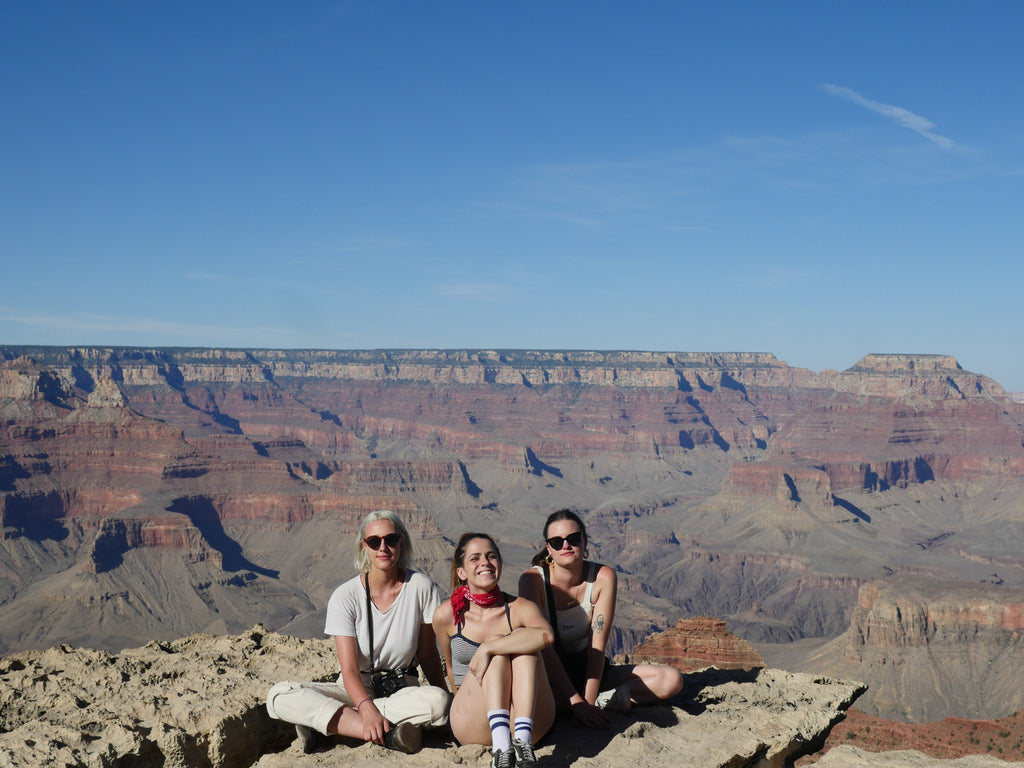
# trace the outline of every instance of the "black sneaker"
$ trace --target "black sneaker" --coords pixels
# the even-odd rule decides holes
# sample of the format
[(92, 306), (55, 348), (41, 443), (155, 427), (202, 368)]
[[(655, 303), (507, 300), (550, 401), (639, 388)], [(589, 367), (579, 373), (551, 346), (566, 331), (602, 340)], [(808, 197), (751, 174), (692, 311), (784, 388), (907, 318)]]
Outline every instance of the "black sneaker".
[(516, 764), (516, 754), (514, 746), (511, 746), (505, 750), (492, 752), (491, 768), (515, 768)]
[(512, 745), (515, 755), (515, 762), (516, 768), (534, 768), (538, 765), (533, 746), (531, 743), (518, 739), (514, 739)]
[(407, 722), (396, 725), (392, 725), (389, 731), (385, 734), (384, 741), (387, 748), (413, 755), (421, 749), (423, 739), (421, 729), (417, 726)]
[(307, 726), (296, 724), (295, 729), (301, 751), (305, 754), (313, 753), (319, 747), (323, 746), (326, 740), (319, 732), (312, 728)]

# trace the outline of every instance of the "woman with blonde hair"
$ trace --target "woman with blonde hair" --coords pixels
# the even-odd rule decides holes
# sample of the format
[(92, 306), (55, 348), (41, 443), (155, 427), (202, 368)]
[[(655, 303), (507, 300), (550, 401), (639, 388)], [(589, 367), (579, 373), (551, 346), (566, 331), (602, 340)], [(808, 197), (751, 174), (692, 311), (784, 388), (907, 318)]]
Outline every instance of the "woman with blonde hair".
[[(294, 723), (302, 751), (313, 752), (321, 736), (340, 735), (371, 742), (412, 754), (422, 745), (421, 728), (445, 725), (450, 697), (445, 686), (431, 621), (441, 598), (437, 587), (429, 577), (411, 568), (412, 541), (402, 521), (390, 510), (373, 511), (363, 519), (355, 545), (354, 564), (359, 574), (335, 589), (328, 603), (325, 634), (333, 636), (340, 670), (335, 683), (306, 683), (289, 681), (276, 684), (268, 693), (267, 708), (271, 717)], [(420, 687), (416, 669), (417, 661), (431, 685)]]
[(544, 547), (532, 560), (533, 567), (521, 575), (519, 585), (519, 594), (538, 603), (549, 617), (555, 632), (555, 642), (544, 656), (559, 709), (570, 709), (579, 722), (589, 727), (604, 728), (610, 724), (604, 710), (628, 710), (632, 704), (653, 704), (675, 695), (684, 687), (681, 673), (672, 667), (653, 665), (611, 665), (604, 654), (614, 618), (617, 595), (617, 578), (613, 568), (587, 560), (587, 533), (582, 519), (571, 510), (563, 509), (549, 515), (544, 527)]
[(492, 768), (533, 768), (537, 764), (532, 743), (548, 732), (555, 716), (554, 700), (539, 652), (552, 642), (552, 630), (535, 603), (503, 593), (499, 587), (502, 565), (501, 553), (491, 536), (481, 533), (464, 533), (458, 541), (452, 561), (452, 595), (449, 604), (442, 604), (435, 613), (433, 623), (455, 695), (451, 706), (450, 723), (454, 737), (462, 744), (483, 744), (492, 746)]

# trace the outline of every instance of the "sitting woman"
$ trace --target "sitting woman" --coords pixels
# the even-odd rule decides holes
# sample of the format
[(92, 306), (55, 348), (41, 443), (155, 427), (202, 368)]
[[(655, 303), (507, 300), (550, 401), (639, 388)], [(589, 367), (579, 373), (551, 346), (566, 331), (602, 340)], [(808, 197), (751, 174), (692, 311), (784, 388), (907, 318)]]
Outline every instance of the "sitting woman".
[[(282, 682), (271, 687), (266, 706), (271, 717), (295, 724), (302, 752), (312, 752), (322, 735), (341, 735), (375, 743), (407, 753), (418, 751), (422, 742), (421, 727), (444, 726), (449, 701), (431, 622), (441, 596), (432, 579), (410, 567), (412, 544), (407, 528), (391, 510), (371, 512), (363, 521), (356, 541), (355, 566), (359, 574), (336, 589), (328, 603), (325, 633), (334, 637), (340, 673), (335, 683)], [(415, 667), (418, 662), (431, 686), (420, 686)]]
[(553, 723), (555, 711), (552, 693), (539, 652), (552, 642), (552, 630), (535, 603), (503, 593), (499, 587), (502, 565), (500, 551), (490, 535), (466, 532), (457, 543), (452, 562), (452, 584), (455, 589), (449, 605), (441, 605), (434, 614), (433, 624), (455, 694), (450, 711), (450, 724), (455, 738), (462, 744), (490, 744), (492, 748), (492, 768), (532, 768), (537, 765), (532, 742), (547, 733)]
[(550, 514), (544, 528), (545, 547), (533, 559), (533, 568), (522, 574), (519, 584), (520, 595), (538, 603), (550, 618), (555, 634), (555, 644), (543, 653), (559, 709), (570, 709), (578, 721), (590, 727), (607, 728), (610, 722), (602, 710), (627, 711), (632, 704), (652, 704), (675, 695), (684, 687), (681, 673), (672, 667), (651, 665), (611, 665), (604, 654), (612, 626), (617, 596), (617, 578), (613, 568), (586, 560), (587, 540), (585, 526), (578, 515), (567, 509)]

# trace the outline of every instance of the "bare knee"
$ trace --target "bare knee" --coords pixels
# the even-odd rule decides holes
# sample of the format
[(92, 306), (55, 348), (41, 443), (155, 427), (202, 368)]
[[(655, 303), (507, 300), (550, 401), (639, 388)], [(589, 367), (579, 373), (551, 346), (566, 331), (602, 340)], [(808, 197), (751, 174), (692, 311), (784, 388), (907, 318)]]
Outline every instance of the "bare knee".
[(659, 698), (664, 699), (669, 698), (680, 692), (683, 687), (683, 678), (681, 673), (673, 667), (648, 665), (646, 670), (647, 674), (645, 676), (648, 687)]

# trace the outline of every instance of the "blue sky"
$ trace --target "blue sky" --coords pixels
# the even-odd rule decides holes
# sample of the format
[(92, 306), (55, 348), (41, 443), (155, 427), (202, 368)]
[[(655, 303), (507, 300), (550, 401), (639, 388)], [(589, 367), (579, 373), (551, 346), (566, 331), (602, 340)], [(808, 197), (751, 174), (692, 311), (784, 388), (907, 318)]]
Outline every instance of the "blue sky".
[(1012, 390), (1024, 390), (1024, 356), (1020, 355), (1024, 170), (1024, 57), (1019, 43), (1024, 4), (1016, 2), (363, 2), (36, 2), (0, 8), (0, 343), (333, 348), (529, 348), (771, 352), (794, 367), (842, 369), (873, 352), (945, 353)]

